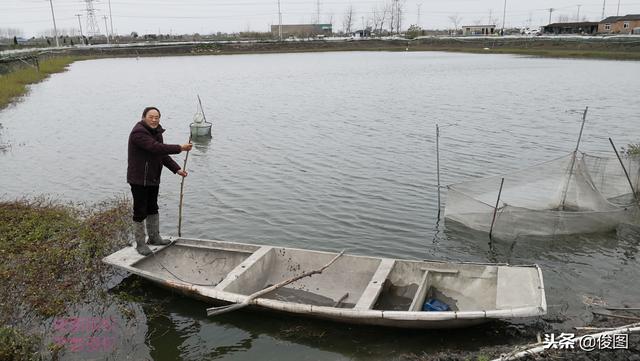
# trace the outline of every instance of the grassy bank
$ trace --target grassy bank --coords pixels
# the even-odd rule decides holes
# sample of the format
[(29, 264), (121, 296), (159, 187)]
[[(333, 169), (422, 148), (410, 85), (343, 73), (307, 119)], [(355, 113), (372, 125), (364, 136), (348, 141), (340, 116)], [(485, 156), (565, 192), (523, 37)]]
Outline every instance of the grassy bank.
[(38, 353), (48, 346), (38, 344), (42, 335), (28, 333), (32, 326), (42, 324), (46, 319), (64, 314), (69, 306), (101, 296), (103, 281), (110, 271), (101, 261), (103, 257), (127, 244), (130, 234), (130, 205), (125, 199), (116, 199), (94, 205), (64, 205), (45, 199), (32, 200), (0, 201), (0, 280), (0, 360), (30, 360), (40, 358)]
[(31, 66), (26, 66), (5, 75), (0, 75), (0, 109), (4, 108), (14, 99), (26, 93), (28, 85), (39, 82), (47, 77), (51, 74), (64, 71), (69, 64), (80, 58), (73, 56), (62, 56), (46, 59), (39, 62), (39, 70)]

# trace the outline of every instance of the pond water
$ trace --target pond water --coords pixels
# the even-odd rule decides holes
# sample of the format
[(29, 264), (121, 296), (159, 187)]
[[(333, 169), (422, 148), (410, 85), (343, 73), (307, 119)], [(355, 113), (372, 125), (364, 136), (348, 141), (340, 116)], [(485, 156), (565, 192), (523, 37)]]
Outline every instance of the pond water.
[[(607, 138), (611, 136), (618, 146), (639, 142), (640, 104), (636, 99), (639, 62), (548, 59), (501, 55), (483, 55), (434, 52), (348, 52), (328, 53), (104, 59), (73, 63), (68, 70), (33, 86), (25, 98), (0, 113), (0, 142), (10, 146), (0, 153), (0, 196), (6, 199), (44, 194), (66, 201), (93, 202), (130, 192), (125, 180), (127, 136), (145, 106), (154, 105), (161, 109), (166, 143), (185, 143), (199, 93), (208, 120), (214, 122), (212, 140), (196, 143), (190, 156), (184, 197), (183, 236), (226, 240), (401, 258), (539, 264), (543, 269), (550, 315), (565, 315), (564, 328), (584, 324), (592, 317), (582, 301), (597, 296), (615, 305), (632, 304), (640, 297), (640, 287), (628, 287), (640, 277), (637, 240), (619, 239), (615, 233), (539, 240), (499, 241), (490, 249), (487, 235), (437, 223), (437, 197), (435, 157), (435, 124), (440, 124), (441, 177), (443, 185), (508, 172), (570, 153), (574, 149), (584, 106), (590, 106), (580, 150), (613, 156)], [(389, 359), (408, 352), (419, 353), (451, 348), (475, 350), (481, 345), (510, 343), (507, 336), (497, 339), (491, 334), (509, 325), (437, 333), (363, 328), (242, 311), (210, 320), (203, 315), (206, 304), (169, 293), (133, 277), (117, 279), (118, 288), (141, 292), (145, 299), (134, 302), (137, 311), (130, 322), (115, 308), (104, 311), (122, 321), (112, 358), (171, 360), (229, 359), (234, 360), (268, 359), (291, 360)], [(163, 234), (176, 234), (180, 178), (164, 170), (159, 200)], [(91, 307), (79, 306), (79, 313), (96, 316)], [(182, 164), (184, 154), (173, 157)], [(67, 357), (87, 358), (70, 352)]]

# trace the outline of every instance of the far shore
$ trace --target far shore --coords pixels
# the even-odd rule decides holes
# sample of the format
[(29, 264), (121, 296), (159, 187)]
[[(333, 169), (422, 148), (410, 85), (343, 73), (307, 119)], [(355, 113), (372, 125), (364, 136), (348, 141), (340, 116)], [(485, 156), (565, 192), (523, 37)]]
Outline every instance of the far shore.
[(67, 65), (75, 61), (100, 58), (159, 56), (225, 55), (242, 54), (299, 53), (349, 51), (435, 51), (486, 54), (510, 54), (527, 56), (563, 58), (621, 60), (640, 61), (640, 36), (584, 37), (438, 37), (433, 36), (412, 39), (396, 38), (374, 39), (322, 39), (286, 41), (264, 40), (169, 42), (142, 42), (127, 44), (105, 44), (85, 46), (72, 46), (52, 48), (14, 48), (0, 52), (0, 110), (27, 92), (26, 85), (38, 82), (52, 73), (64, 71)]

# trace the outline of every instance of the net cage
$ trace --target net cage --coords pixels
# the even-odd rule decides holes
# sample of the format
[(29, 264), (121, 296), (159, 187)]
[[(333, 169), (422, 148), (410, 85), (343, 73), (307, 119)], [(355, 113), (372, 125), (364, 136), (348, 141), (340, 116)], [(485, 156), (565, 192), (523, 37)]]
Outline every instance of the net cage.
[(637, 193), (640, 183), (640, 157), (624, 157), (623, 163), (629, 174), (630, 184), (618, 159), (596, 156), (578, 152), (573, 152), (562, 157), (505, 175), (476, 179), (448, 186), (448, 196), (445, 212), (445, 219), (455, 221), (473, 229), (490, 232), (502, 177), (504, 182), (497, 209), (492, 232), (498, 237), (513, 238), (522, 235), (537, 235), (541, 236), (604, 232), (614, 230), (618, 224), (636, 221), (640, 213), (631, 186)]

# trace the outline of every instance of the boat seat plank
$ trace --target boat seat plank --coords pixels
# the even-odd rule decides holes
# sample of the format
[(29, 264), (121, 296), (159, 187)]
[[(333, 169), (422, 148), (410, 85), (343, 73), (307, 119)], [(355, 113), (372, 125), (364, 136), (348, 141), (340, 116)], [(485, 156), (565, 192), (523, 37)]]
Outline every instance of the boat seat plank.
[(366, 310), (370, 310), (374, 305), (384, 286), (385, 281), (391, 272), (396, 261), (392, 259), (382, 259), (382, 260), (371, 280), (365, 289), (353, 309)]
[(230, 284), (246, 271), (251, 268), (251, 266), (263, 257), (274, 248), (270, 246), (262, 246), (250, 256), (232, 270), (227, 275), (215, 288), (217, 289), (224, 290)]
[(427, 286), (428, 278), (429, 274), (430, 274), (429, 270), (424, 270), (424, 273), (422, 277), (418, 288), (410, 306), (408, 311), (421, 311), (425, 300), (428, 289), (428, 284)]

